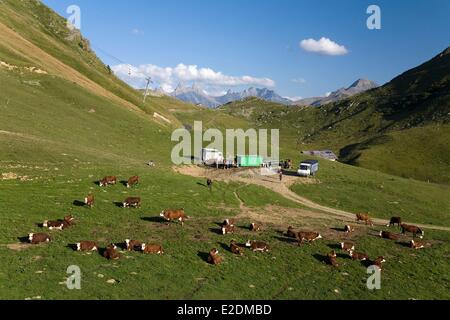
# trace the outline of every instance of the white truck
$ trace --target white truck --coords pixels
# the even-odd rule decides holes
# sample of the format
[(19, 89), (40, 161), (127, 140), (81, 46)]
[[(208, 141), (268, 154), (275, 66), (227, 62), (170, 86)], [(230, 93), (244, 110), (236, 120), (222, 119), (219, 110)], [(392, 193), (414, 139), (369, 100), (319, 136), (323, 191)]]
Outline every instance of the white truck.
[(300, 163), (298, 171), (298, 175), (301, 176), (306, 177), (311, 176), (315, 176), (319, 169), (319, 162), (316, 160), (305, 160)]
[(216, 149), (209, 149), (205, 148), (203, 149), (202, 150), (202, 162), (207, 165), (222, 164), (224, 160), (223, 153)]

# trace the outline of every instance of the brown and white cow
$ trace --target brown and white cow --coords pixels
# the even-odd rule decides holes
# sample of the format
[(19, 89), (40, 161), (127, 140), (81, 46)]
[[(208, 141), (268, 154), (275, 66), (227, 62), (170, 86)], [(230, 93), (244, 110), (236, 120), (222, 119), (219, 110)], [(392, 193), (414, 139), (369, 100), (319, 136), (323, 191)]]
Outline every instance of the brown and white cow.
[(358, 222), (363, 221), (361, 222), (365, 222), (366, 225), (370, 225), (373, 226), (373, 223), (370, 216), (367, 214), (362, 213), (358, 213), (356, 216), (356, 221)]
[(327, 255), (327, 259), (326, 260), (327, 264), (332, 265), (330, 266), (338, 267), (339, 265), (337, 261), (337, 255), (335, 251), (333, 250), (332, 252)]
[(396, 225), (400, 227), (402, 223), (402, 218), (400, 217), (393, 217), (390, 219), (390, 223), (386, 226), (389, 227), (394, 226)]
[(50, 235), (43, 233), (30, 233), (28, 238), (30, 243), (33, 244), (39, 244), (52, 241)]
[(355, 230), (352, 226), (348, 225), (347, 224), (344, 228), (344, 232), (347, 234), (354, 232)]
[(354, 260), (359, 261), (365, 261), (369, 259), (369, 256), (366, 254), (358, 252), (353, 252), (355, 251), (351, 250), (349, 252), (350, 257)]
[(141, 198), (139, 197), (127, 197), (123, 203), (123, 207), (126, 208), (139, 208), (141, 205)]
[(74, 219), (72, 215), (71, 215), (64, 217), (64, 219), (63, 220), (51, 221), (47, 220), (43, 222), (42, 226), (45, 228), (47, 228), (50, 230), (62, 230), (68, 228), (73, 225), (73, 223)]
[(133, 240), (127, 239), (125, 241), (127, 251), (141, 250), (142, 242), (137, 240)]
[(250, 240), (246, 243), (246, 247), (251, 248), (252, 251), (257, 252), (257, 251), (262, 252), (269, 252), (270, 248), (269, 248), (268, 244), (262, 241), (250, 241)]
[(385, 258), (382, 256), (379, 257), (375, 260), (371, 262), (371, 265), (378, 267), (381, 271), (383, 268), (382, 264), (386, 262)]
[(259, 224), (255, 223), (251, 223), (250, 227), (250, 231), (257, 232), (261, 232), (262, 230), (262, 226)]
[(409, 244), (411, 248), (417, 250), (425, 248), (425, 244), (424, 243), (413, 240), (411, 240)]
[(127, 184), (126, 183), (127, 188), (129, 188), (138, 184), (139, 182), (139, 177), (137, 176), (133, 176), (128, 179)]
[(115, 176), (107, 176), (98, 182), (100, 187), (111, 185), (116, 185), (117, 183), (117, 177)]
[(380, 234), (379, 234), (381, 238), (391, 240), (397, 241), (399, 238), (400, 237), (396, 234), (386, 231), (380, 231)]
[(76, 244), (77, 251), (98, 251), (98, 246), (96, 242), (92, 241), (82, 241)]
[(340, 243), (340, 245), (341, 249), (348, 252), (350, 251), (354, 251), (355, 249), (355, 244), (353, 243), (347, 242), (344, 242)]
[(144, 254), (156, 254), (160, 255), (164, 254), (164, 251), (161, 245), (147, 244), (143, 243), (141, 246), (141, 249)]
[(234, 225), (229, 225), (222, 227), (222, 229), (221, 230), (223, 235), (229, 234), (233, 234), (235, 232), (235, 228)]
[(160, 215), (162, 217), (166, 220), (169, 221), (177, 221), (181, 222), (182, 225), (184, 225), (185, 220), (189, 219), (188, 218), (185, 213), (184, 209), (179, 209), (171, 210), (173, 209), (169, 209), (161, 212)]
[(412, 233), (414, 238), (415, 238), (418, 234), (420, 239), (423, 239), (424, 235), (424, 231), (418, 227), (416, 226), (404, 224), (401, 225), (402, 232), (403, 234), (408, 233), (406, 232)]
[(117, 249), (117, 248), (114, 244), (110, 244), (105, 250), (103, 254), (104, 257), (109, 260), (117, 260), (120, 258), (120, 254)]
[(94, 204), (95, 200), (94, 195), (90, 194), (86, 197), (85, 197), (84, 201), (85, 205), (91, 208), (95, 205)]
[(208, 263), (214, 265), (218, 265), (222, 263), (222, 259), (219, 255), (219, 251), (215, 248), (210, 251), (207, 261)]
[(297, 233), (297, 239), (300, 245), (305, 242), (310, 243), (323, 238), (320, 234), (316, 232), (302, 231)]
[(230, 251), (234, 254), (239, 255), (243, 255), (243, 251), (241, 247), (237, 244), (235, 240), (232, 240), (230, 244)]
[(225, 219), (223, 223), (222, 222), (222, 227), (231, 226), (235, 226), (235, 219)]
[(297, 238), (297, 234), (292, 226), (289, 226), (286, 234), (288, 236), (286, 237), (293, 238)]

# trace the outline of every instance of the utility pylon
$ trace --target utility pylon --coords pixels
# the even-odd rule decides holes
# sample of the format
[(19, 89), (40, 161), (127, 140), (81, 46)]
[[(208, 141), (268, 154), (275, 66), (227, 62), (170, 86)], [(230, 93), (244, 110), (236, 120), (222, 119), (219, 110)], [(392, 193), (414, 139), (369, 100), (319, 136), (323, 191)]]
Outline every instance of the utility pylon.
[(147, 95), (148, 95), (148, 92), (150, 84), (154, 82), (152, 81), (151, 77), (148, 77), (146, 78), (147, 82), (146, 88), (143, 101), (145, 103)]

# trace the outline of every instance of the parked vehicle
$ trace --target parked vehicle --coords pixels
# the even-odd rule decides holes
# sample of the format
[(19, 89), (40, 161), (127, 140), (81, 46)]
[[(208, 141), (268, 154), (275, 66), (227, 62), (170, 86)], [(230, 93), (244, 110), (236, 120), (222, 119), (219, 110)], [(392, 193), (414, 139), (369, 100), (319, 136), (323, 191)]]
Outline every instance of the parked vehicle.
[(202, 162), (207, 165), (219, 164), (223, 164), (224, 159), (223, 154), (223, 153), (216, 149), (209, 149), (205, 148), (203, 149), (202, 150)]
[(298, 171), (298, 175), (305, 177), (311, 176), (315, 176), (317, 173), (319, 169), (319, 162), (316, 160), (306, 160), (301, 162)]

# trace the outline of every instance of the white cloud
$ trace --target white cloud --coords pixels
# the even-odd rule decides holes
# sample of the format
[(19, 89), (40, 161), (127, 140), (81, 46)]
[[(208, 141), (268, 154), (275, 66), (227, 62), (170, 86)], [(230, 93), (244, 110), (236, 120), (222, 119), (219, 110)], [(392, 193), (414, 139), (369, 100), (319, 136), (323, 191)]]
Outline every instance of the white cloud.
[(133, 35), (143, 35), (144, 33), (143, 31), (137, 28), (133, 28), (135, 29), (131, 29), (133, 30), (131, 31)]
[(135, 87), (140, 88), (145, 84), (145, 78), (150, 77), (163, 88), (174, 90), (173, 89), (180, 82), (185, 83), (189, 82), (202, 84), (204, 86), (227, 87), (255, 85), (254, 86), (273, 87), (277, 84), (272, 79), (266, 78), (261, 78), (249, 76), (232, 76), (226, 75), (221, 72), (217, 72), (210, 68), (200, 68), (196, 65), (191, 65), (179, 64), (175, 67), (160, 67), (155, 65), (149, 64), (138, 66), (134, 66), (122, 64), (111, 67), (118, 77)]
[(302, 85), (306, 83), (306, 80), (303, 78), (294, 78), (296, 79), (292, 79), (291, 81), (300, 85)]
[(304, 50), (308, 52), (317, 53), (319, 54), (335, 56), (348, 54), (348, 50), (342, 45), (340, 45), (333, 41), (328, 38), (323, 37), (319, 40), (310, 39), (302, 40), (300, 43), (300, 47)]

